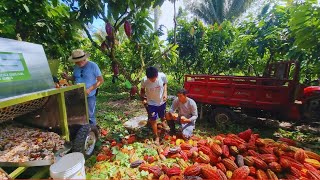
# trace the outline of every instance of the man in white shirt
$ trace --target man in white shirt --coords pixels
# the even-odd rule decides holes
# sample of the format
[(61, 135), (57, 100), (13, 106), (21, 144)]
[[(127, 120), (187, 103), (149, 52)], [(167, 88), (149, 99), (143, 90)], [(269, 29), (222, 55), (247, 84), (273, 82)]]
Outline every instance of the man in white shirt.
[[(182, 132), (182, 135), (184, 139), (188, 139), (192, 136), (194, 128), (195, 128), (195, 123), (198, 116), (197, 106), (194, 100), (186, 96), (187, 92), (185, 89), (182, 89), (177, 92), (177, 98), (173, 102), (170, 110), (166, 115), (166, 119), (170, 128), (170, 134), (174, 134), (176, 133), (175, 124), (178, 123)], [(178, 113), (174, 113), (177, 109)]]
[(159, 136), (157, 126), (157, 118), (160, 118), (164, 125), (165, 126), (166, 126), (165, 119), (165, 114), (167, 95), (167, 84), (168, 82), (165, 74), (161, 72), (160, 71), (159, 73), (157, 68), (151, 66), (146, 69), (146, 75), (141, 82), (141, 91), (140, 95), (144, 105), (146, 105), (146, 107), (148, 115), (148, 120), (153, 130), (153, 132), (155, 136), (155, 141), (158, 145), (159, 143)]

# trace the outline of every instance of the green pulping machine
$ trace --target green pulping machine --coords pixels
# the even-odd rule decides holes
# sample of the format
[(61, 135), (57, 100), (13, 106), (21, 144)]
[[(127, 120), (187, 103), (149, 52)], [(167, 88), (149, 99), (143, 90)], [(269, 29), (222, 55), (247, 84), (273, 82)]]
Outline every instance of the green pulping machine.
[[(95, 144), (99, 135), (97, 127), (89, 124), (85, 86), (84, 84), (79, 84), (60, 88), (56, 88), (53, 79), (42, 45), (8, 39), (0, 38), (0, 140), (7, 143), (0, 146), (0, 173), (7, 169), (11, 169), (11, 172), (5, 172), (9, 178), (16, 178), (31, 166), (41, 166), (43, 169), (34, 174), (31, 178), (39, 178), (48, 172), (49, 166), (54, 162), (54, 158), (39, 157), (35, 158), (32, 156), (45, 152), (33, 152), (36, 150), (31, 150), (32, 157), (21, 160), (10, 157), (20, 157), (13, 154), (9, 156), (8, 154), (16, 151), (23, 157), (27, 156), (27, 150), (21, 151), (16, 150), (18, 147), (8, 147), (8, 142), (21, 139), (21, 137), (15, 137), (16, 133), (12, 133), (9, 128), (18, 128), (26, 126), (28, 128), (35, 128), (35, 130), (30, 130), (30, 139), (23, 140), (32, 144), (31, 139), (36, 139), (36, 145), (42, 147), (41, 142), (51, 147), (55, 157), (69, 150), (81, 152), (87, 157), (93, 153)], [(43, 142), (45, 138), (38, 138), (45, 132), (51, 134), (56, 132), (64, 143), (62, 149), (56, 150), (57, 146), (56, 142)], [(2, 156), (14, 160), (6, 161)], [(7, 134), (1, 134), (2, 131)], [(20, 144), (12, 142), (11, 144)], [(24, 152), (24, 156), (20, 154)]]

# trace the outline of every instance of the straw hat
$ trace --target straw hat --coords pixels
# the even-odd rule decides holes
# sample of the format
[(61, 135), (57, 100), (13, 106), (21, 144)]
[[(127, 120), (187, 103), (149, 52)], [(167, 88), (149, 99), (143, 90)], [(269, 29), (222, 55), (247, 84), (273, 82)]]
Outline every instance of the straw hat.
[(68, 60), (71, 62), (77, 62), (82, 61), (86, 59), (91, 55), (84, 52), (84, 51), (80, 49), (76, 49), (75, 51), (74, 49), (71, 55)]

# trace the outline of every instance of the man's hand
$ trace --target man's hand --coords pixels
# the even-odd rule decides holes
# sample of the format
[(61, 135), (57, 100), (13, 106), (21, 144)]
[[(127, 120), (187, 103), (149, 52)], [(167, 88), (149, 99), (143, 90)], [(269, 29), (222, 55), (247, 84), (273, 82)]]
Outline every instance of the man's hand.
[(143, 99), (142, 102), (143, 105), (147, 104), (147, 100), (145, 99)]
[(163, 101), (165, 101), (166, 103), (167, 99), (167, 95), (166, 92), (163, 96)]
[(64, 72), (61, 74), (62, 78), (63, 78), (67, 80), (68, 80), (68, 76), (66, 72)]
[(90, 89), (86, 89), (86, 94), (89, 95), (91, 91)]
[(181, 124), (185, 124), (190, 122), (191, 121), (184, 116), (181, 116), (180, 119)]
[(171, 113), (172, 117), (173, 120), (177, 120), (178, 116), (178, 113)]

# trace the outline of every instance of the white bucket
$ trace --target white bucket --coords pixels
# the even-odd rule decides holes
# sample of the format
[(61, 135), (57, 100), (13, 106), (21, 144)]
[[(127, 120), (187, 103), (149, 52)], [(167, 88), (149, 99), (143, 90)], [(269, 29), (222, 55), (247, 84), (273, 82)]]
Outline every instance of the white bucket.
[(83, 154), (78, 152), (73, 152), (75, 153), (71, 153), (64, 156), (59, 160), (55, 163), (50, 166), (50, 176), (54, 179), (86, 179), (85, 168), (84, 164), (85, 160)]

